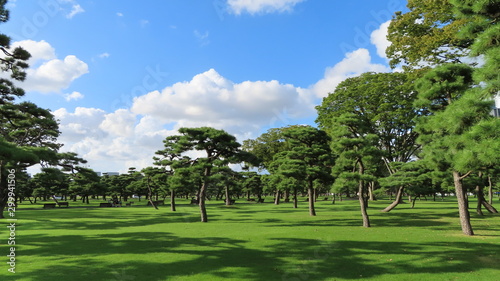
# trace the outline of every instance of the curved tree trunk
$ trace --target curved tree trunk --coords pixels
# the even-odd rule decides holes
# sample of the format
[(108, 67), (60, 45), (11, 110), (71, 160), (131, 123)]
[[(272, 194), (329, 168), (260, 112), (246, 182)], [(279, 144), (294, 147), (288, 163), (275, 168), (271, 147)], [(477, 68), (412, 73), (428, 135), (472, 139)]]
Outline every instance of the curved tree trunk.
[(388, 206), (384, 209), (380, 211), (383, 212), (389, 212), (397, 206), (398, 204), (403, 203), (402, 199), (404, 188), (404, 186), (400, 186), (398, 189), (395, 200)]
[(470, 221), (470, 215), (468, 209), (468, 201), (466, 197), (466, 190), (463, 185), (463, 178), (466, 176), (461, 176), (459, 172), (453, 170), (453, 176), (456, 194), (458, 203), (459, 213), (460, 222), (463, 233), (470, 236), (474, 235), (474, 233)]
[(411, 208), (413, 209), (415, 205), (417, 198), (421, 199), (420, 198), (420, 195), (416, 196), (411, 200), (412, 203)]
[(498, 211), (490, 204), (487, 201), (484, 196), (484, 187), (478, 186), (476, 186), (477, 202), (476, 212), (480, 215), (484, 215), (483, 214), (481, 207), (484, 206), (486, 210), (490, 213), (498, 213)]

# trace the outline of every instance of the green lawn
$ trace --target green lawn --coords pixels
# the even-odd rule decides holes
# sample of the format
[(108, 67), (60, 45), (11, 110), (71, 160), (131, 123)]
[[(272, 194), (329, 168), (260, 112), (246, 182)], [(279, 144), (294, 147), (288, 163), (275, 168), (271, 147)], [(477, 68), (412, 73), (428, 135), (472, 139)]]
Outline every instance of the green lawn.
[[(0, 280), (31, 281), (92, 281), (219, 280), (285, 280), (289, 281), (324, 280), (500, 280), (500, 216), (487, 214), (483, 217), (472, 214), (476, 237), (462, 236), (458, 220), (456, 203), (450, 197), (445, 202), (419, 201), (413, 210), (406, 203), (390, 213), (378, 212), (390, 202), (382, 200), (369, 204), (372, 228), (362, 228), (357, 200), (338, 202), (335, 206), (328, 201), (317, 202), (317, 217), (309, 217), (306, 202), (300, 202), (299, 209), (293, 209), (291, 203), (276, 206), (270, 203), (259, 204), (242, 202), (226, 207), (220, 202), (210, 202), (208, 206), (209, 223), (199, 223), (198, 207), (181, 200), (177, 212), (171, 212), (168, 205), (156, 210), (142, 202), (133, 207), (113, 208), (86, 208), (26, 209), (25, 204), (17, 210), (16, 247), (16, 274), (9, 273), (6, 262), (8, 253), (6, 223), (2, 220), (0, 237)], [(476, 203), (471, 198), (471, 207)]]

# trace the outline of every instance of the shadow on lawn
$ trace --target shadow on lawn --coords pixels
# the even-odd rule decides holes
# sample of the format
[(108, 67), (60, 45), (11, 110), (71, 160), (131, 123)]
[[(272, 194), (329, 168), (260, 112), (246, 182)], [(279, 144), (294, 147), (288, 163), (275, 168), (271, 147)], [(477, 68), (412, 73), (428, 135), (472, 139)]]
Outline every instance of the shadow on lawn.
[[(78, 230), (95, 229), (104, 230), (149, 225), (168, 223), (191, 223), (200, 221), (200, 216), (194, 213), (174, 212), (157, 212), (154, 214), (134, 214), (130, 213), (120, 214), (122, 216), (104, 215), (105, 214), (97, 215), (99, 213), (89, 213), (89, 211), (80, 212), (82, 216), (80, 217), (81, 221), (77, 223), (66, 219), (71, 218), (75, 218), (75, 213), (69, 214), (57, 214), (54, 219), (48, 215), (37, 219), (36, 222), (18, 224), (23, 228), (30, 230), (59, 229)], [(210, 214), (209, 219), (215, 219), (220, 215), (214, 214)], [(147, 220), (143, 218), (147, 216)]]
[[(179, 237), (169, 233), (146, 232), (100, 235), (96, 237), (78, 236), (49, 237), (42, 235), (29, 235), (26, 239), (41, 247), (23, 250), (24, 262), (30, 257), (49, 256), (55, 260), (65, 260), (64, 264), (51, 265), (25, 274), (34, 280), (41, 281), (60, 279), (105, 281), (146, 280), (150, 281), (171, 280), (192, 276), (193, 280), (203, 280), (197, 278), (212, 276), (218, 280), (229, 278), (236, 280), (282, 280), (286, 281), (325, 280), (330, 278), (358, 279), (375, 277), (387, 274), (395, 274), (450, 273), (472, 272), (483, 268), (498, 269), (500, 245), (484, 243), (458, 242), (439, 242), (422, 244), (401, 242), (345, 241), (326, 242), (313, 239), (271, 239), (272, 245), (264, 249), (255, 249), (246, 247), (246, 241), (228, 238), (212, 237), (199, 238)], [(97, 259), (107, 255), (128, 255), (123, 259)], [(75, 260), (74, 255), (85, 255)]]

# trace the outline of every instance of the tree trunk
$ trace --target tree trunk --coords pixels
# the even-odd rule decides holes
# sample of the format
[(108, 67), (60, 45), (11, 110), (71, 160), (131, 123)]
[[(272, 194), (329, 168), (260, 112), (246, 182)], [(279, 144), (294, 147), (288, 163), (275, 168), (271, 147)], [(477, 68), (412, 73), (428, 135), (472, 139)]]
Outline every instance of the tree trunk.
[(369, 200), (372, 201), (376, 201), (376, 199), (374, 193), (375, 184), (374, 182), (370, 182), (368, 189), (369, 189)]
[(204, 176), (202, 185), (201, 186), (199, 193), (199, 203), (201, 219), (201, 222), (208, 222), (208, 218), (206, 210), (205, 202), (206, 196), (206, 190), (208, 186), (209, 177), (211, 173), (211, 168), (210, 166), (205, 168)]
[[(366, 188), (365, 184), (363, 180), (359, 180), (359, 186), (358, 191), (359, 195), (358, 197), (359, 199), (363, 222), (363, 227), (370, 227), (370, 223), (369, 218), (367, 211), (367, 199), (365, 198)], [(359, 168), (359, 173), (360, 175), (364, 174), (364, 168), (363, 164), (360, 159), (358, 162)]]
[[(490, 204), (487, 201), (484, 196), (484, 192), (483, 191), (484, 187), (481, 187), (477, 186), (476, 188), (476, 192), (479, 188), (479, 192), (477, 192), (478, 201), (478, 204), (481, 203), (489, 213), (498, 213), (498, 211)], [(478, 207), (479, 211), (481, 208), (482, 207), (478, 205), (477, 209)]]
[(280, 191), (278, 190), (276, 190), (275, 199), (274, 203), (275, 205), (279, 205), (280, 203)]
[(293, 206), (294, 208), (298, 208), (298, 201), (297, 194), (297, 190), (298, 189), (294, 188), (293, 197)]
[(491, 176), (488, 176), (488, 201), (489, 205), (493, 206), (493, 187), (492, 183)]
[(463, 185), (463, 178), (458, 171), (453, 171), (453, 176), (456, 196), (457, 196), (458, 205), (460, 222), (463, 233), (470, 236), (474, 235), (474, 233), (470, 221), (470, 215), (468, 209), (468, 202), (466, 196), (466, 190)]
[(478, 215), (482, 216), (484, 215), (481, 208), (482, 208), (482, 203), (484, 199), (483, 191), (482, 187), (478, 186), (476, 186), (477, 201), (476, 212)]
[(313, 181), (309, 181), (308, 191), (309, 203), (309, 210), (310, 216), (316, 216), (315, 208), (314, 205), (315, 199), (315, 195), (313, 185)]
[(172, 189), (171, 192), (171, 211), (176, 211), (175, 196), (175, 190)]
[(365, 189), (363, 181), (360, 181), (359, 186), (359, 199), (360, 205), (363, 221), (363, 227), (370, 227), (370, 223), (369, 218), (367, 211), (367, 201), (365, 197)]
[(231, 204), (230, 200), (231, 201), (229, 193), (229, 188), (226, 184), (225, 191), (225, 204), (226, 206), (231, 205)]
[(403, 203), (402, 199), (404, 188), (404, 186), (400, 186), (398, 189), (395, 200), (388, 206), (384, 209), (380, 211), (383, 212), (389, 212), (395, 208), (398, 204)]
[(415, 203), (418, 197), (420, 200), (420, 196), (415, 196), (411, 202), (412, 202), (411, 208), (413, 209), (415, 205)]

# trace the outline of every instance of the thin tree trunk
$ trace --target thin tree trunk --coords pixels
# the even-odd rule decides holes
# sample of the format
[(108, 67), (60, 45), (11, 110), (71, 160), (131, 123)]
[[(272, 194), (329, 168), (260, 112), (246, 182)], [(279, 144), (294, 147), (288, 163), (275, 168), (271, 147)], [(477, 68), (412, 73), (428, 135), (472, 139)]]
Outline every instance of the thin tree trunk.
[(402, 199), (404, 188), (404, 186), (400, 186), (398, 189), (395, 200), (388, 206), (384, 209), (380, 211), (383, 212), (389, 212), (395, 208), (398, 204), (402, 203)]
[(336, 195), (337, 194), (333, 193), (332, 200), (332, 204), (335, 204), (336, 202)]
[(148, 192), (148, 196), (147, 196), (151, 205), (157, 210), (158, 210), (157, 203), (156, 205), (154, 201), (153, 200), (153, 194), (152, 189), (150, 185), (150, 178), (148, 175), (147, 184)]
[(310, 216), (316, 216), (315, 208), (314, 205), (315, 199), (315, 195), (313, 186), (313, 182), (311, 181), (309, 181), (308, 191), (309, 203), (309, 210)]
[(413, 209), (415, 205), (415, 203), (418, 197), (420, 200), (420, 196), (416, 196), (416, 198), (415, 196), (411, 202), (412, 202), (411, 208)]
[(172, 189), (171, 192), (171, 211), (176, 211), (175, 195), (175, 190)]
[(491, 176), (488, 176), (488, 201), (489, 205), (493, 206), (493, 187), (492, 183)]
[(297, 192), (297, 188), (294, 188), (293, 197), (293, 204), (294, 208), (298, 208), (298, 203)]
[(477, 201), (476, 212), (478, 215), (482, 216), (484, 215), (482, 211), (482, 202), (484, 199), (484, 195), (482, 194), (483, 192), (482, 187), (478, 186), (476, 186)]
[(225, 189), (225, 198), (226, 198), (225, 202), (226, 200), (225, 204), (226, 206), (231, 205), (231, 204), (230, 200), (231, 201), (229, 193), (229, 188), (226, 184)]
[[(367, 201), (365, 197), (365, 191), (366, 187), (365, 186), (364, 181), (360, 180), (359, 183), (358, 191), (359, 195), (358, 197), (359, 199), (362, 216), (363, 222), (363, 227), (370, 227), (370, 223), (369, 218), (367, 211)], [(364, 174), (364, 168), (363, 164), (360, 159), (358, 162), (359, 168), (359, 173), (360, 175)]]
[(459, 172), (453, 170), (453, 177), (454, 181), (455, 191), (457, 198), (459, 211), (459, 215), (462, 232), (466, 235), (472, 236), (474, 233), (470, 221), (470, 215), (468, 209), (468, 202), (466, 196), (466, 190), (463, 185), (463, 176), (461, 176)]
[(480, 195), (478, 192), (478, 202), (481, 201), (482, 206), (484, 206), (486, 210), (490, 213), (498, 213), (498, 211), (490, 204), (487, 201), (484, 196), (483, 187), (480, 187), (481, 193), (480, 191)]
[(374, 188), (375, 184), (374, 182), (370, 182), (368, 189), (369, 189), (369, 200), (372, 201), (376, 201), (376, 199), (374, 193)]
[(211, 167), (206, 167), (205, 169), (203, 182), (200, 189), (199, 194), (199, 203), (201, 219), (201, 222), (208, 222), (208, 218), (206, 210), (205, 202), (206, 196), (206, 191), (208, 184), (209, 179), (208, 179), (211, 173)]
[(275, 195), (275, 199), (274, 203), (275, 205), (279, 205), (280, 203), (280, 192), (281, 191), (277, 190)]

